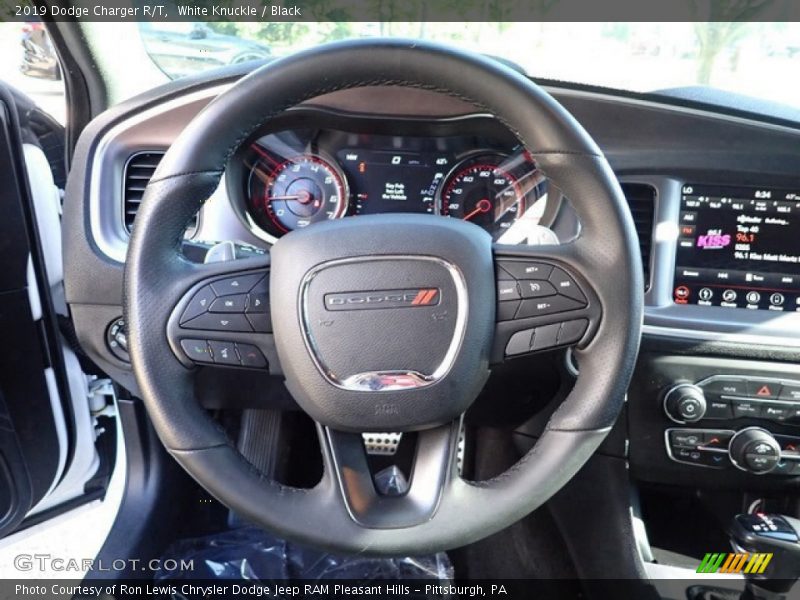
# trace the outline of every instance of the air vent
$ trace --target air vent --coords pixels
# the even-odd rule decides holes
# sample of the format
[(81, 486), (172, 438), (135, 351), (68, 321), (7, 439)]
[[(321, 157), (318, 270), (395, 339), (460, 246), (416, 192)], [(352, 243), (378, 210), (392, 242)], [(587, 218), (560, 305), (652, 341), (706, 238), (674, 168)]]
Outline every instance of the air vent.
[[(139, 209), (146, 186), (152, 177), (159, 163), (164, 156), (164, 152), (141, 152), (131, 156), (126, 164), (124, 176), (123, 201), (124, 219), (125, 228), (130, 233), (133, 227), (134, 221)], [(197, 227), (197, 216), (188, 228), (187, 232), (190, 236)]]
[(638, 238), (643, 267), (645, 284), (645, 291), (650, 288), (650, 265), (654, 220), (656, 189), (648, 184), (622, 183), (621, 186), (630, 208), (633, 218)]

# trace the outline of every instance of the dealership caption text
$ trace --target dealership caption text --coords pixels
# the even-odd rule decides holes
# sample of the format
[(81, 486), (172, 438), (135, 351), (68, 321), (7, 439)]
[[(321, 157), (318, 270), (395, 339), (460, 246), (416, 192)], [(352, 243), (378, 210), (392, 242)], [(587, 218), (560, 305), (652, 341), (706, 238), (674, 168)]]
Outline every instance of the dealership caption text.
[(130, 596), (140, 597), (146, 595), (154, 596), (177, 595), (199, 596), (208, 598), (222, 596), (273, 597), (285, 598), (291, 596), (306, 598), (317, 596), (329, 598), (333, 596), (380, 596), (385, 595), (400, 596), (423, 593), (427, 595), (458, 595), (462, 597), (491, 596), (504, 596), (508, 593), (503, 585), (456, 585), (428, 584), (416, 586), (401, 584), (311, 584), (297, 585), (237, 584), (118, 584), (104, 585), (70, 584), (55, 584), (39, 585), (17, 584), (14, 589), (17, 595), (28, 595), (40, 597), (47, 594), (69, 597), (77, 596), (88, 597), (113, 596), (121, 597)]
[(285, 17), (302, 17), (302, 10), (297, 6), (286, 6), (275, 4), (265, 4), (259, 7), (251, 6), (220, 6), (213, 4), (207, 6), (183, 5), (171, 6), (169, 11), (167, 5), (121, 6), (109, 6), (98, 4), (90, 7), (79, 5), (65, 6), (48, 5), (50, 6), (16, 5), (14, 11), (16, 17), (37, 17), (70, 18), (90, 20), (94, 18), (103, 18), (167, 20), (172, 17), (200, 17), (214, 19), (219, 18), (223, 19)]

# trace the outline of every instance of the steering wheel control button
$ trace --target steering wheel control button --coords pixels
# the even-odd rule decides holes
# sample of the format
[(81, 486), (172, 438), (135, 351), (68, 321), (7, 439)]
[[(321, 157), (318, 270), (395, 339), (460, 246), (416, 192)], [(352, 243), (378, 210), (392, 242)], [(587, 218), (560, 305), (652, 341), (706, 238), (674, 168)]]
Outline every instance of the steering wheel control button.
[(519, 282), (521, 290), (522, 298), (526, 299), (552, 296), (557, 294), (555, 287), (547, 281), (537, 280), (523, 280)]
[(246, 317), (252, 328), (252, 330), (258, 333), (272, 333), (272, 327), (271, 318), (269, 313), (248, 313)]
[(248, 295), (246, 311), (248, 313), (264, 313), (268, 312), (268, 297), (267, 293), (257, 292), (252, 292)]
[(536, 328), (533, 339), (531, 349), (534, 351), (538, 351), (548, 349), (556, 346), (559, 331), (561, 327), (561, 323), (556, 323)]
[(204, 363), (212, 363), (213, 359), (206, 340), (188, 339), (180, 340), (181, 347), (186, 354), (193, 362)]
[(497, 321), (508, 321), (514, 319), (520, 305), (520, 301), (506, 301), (498, 303), (497, 307), (496, 316)]
[(220, 297), (213, 301), (209, 309), (210, 312), (215, 313), (244, 313), (247, 305), (248, 295), (246, 294), (235, 295)]
[(182, 324), (190, 320), (207, 312), (214, 301), (216, 297), (211, 287), (208, 285), (197, 291), (183, 312), (180, 322)]
[(555, 287), (560, 295), (566, 296), (581, 303), (586, 306), (587, 301), (585, 296), (573, 279), (562, 269), (555, 267), (550, 275), (549, 280)]
[(512, 277), (519, 280), (528, 279), (536, 279), (547, 280), (553, 270), (552, 266), (544, 263), (523, 261), (499, 261), (497, 265)]
[(518, 300), (521, 298), (520, 292), (516, 281), (506, 280), (501, 280), (497, 282), (497, 300), (500, 302)]
[(505, 353), (508, 356), (523, 354), (531, 351), (531, 344), (534, 333), (534, 329), (527, 329), (513, 334), (506, 346)]
[(575, 310), (583, 307), (584, 304), (573, 299), (559, 295), (538, 299), (540, 298), (523, 299), (516, 316), (517, 319), (540, 316)]
[(239, 366), (241, 364), (238, 355), (236, 351), (235, 344), (231, 342), (217, 341), (213, 340), (208, 342), (214, 364)]
[(267, 366), (267, 362), (262, 353), (256, 346), (245, 344), (237, 343), (236, 347), (242, 366), (254, 368), (263, 368)]
[(207, 313), (193, 319), (182, 325), (183, 328), (216, 331), (252, 332), (253, 329), (244, 314), (223, 314)]
[(217, 296), (226, 296), (246, 293), (250, 291), (261, 281), (266, 278), (263, 273), (252, 273), (233, 277), (227, 278), (212, 282), (212, 287)]
[(559, 332), (557, 341), (558, 345), (564, 345), (576, 343), (582, 338), (588, 327), (588, 319), (578, 319), (576, 320), (568, 321), (563, 323)]

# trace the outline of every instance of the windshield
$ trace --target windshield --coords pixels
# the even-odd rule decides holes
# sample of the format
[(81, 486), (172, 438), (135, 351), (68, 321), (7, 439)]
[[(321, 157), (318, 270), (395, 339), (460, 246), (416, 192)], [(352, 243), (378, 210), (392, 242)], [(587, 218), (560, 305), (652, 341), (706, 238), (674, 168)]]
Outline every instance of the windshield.
[(672, 88), (707, 86), (800, 108), (800, 90), (793, 74), (800, 72), (800, 23), (707, 22), (695, 23), (539, 23), (476, 22), (456, 23), (432, 22), (383, 22), (377, 23), (343, 22), (183, 23), (139, 23), (139, 31), (147, 53), (160, 69), (173, 79), (223, 65), (271, 56), (281, 56), (329, 41), (380, 36), (420, 38), (454, 45), (510, 61), (533, 77), (600, 86), (638, 92), (657, 92)]

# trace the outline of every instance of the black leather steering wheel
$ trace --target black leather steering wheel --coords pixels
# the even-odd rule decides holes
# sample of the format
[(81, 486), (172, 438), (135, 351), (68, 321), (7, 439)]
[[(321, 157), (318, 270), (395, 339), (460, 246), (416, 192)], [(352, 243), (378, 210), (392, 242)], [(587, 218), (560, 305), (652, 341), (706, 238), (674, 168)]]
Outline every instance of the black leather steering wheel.
[[(415, 554), (464, 545), (500, 530), (539, 507), (572, 478), (606, 436), (621, 408), (637, 355), (642, 322), (643, 280), (637, 240), (629, 210), (605, 157), (581, 126), (549, 95), (526, 78), (494, 61), (427, 43), (383, 40), (349, 42), (319, 47), (271, 63), (248, 75), (208, 105), (174, 141), (147, 188), (129, 248), (125, 275), (126, 309), (132, 366), (154, 425), (167, 450), (212, 495), (247, 519), (288, 538), (341, 551), (382, 554)], [(366, 86), (410, 86), (455, 96), (496, 117), (524, 144), (540, 169), (564, 192), (580, 218), (582, 230), (576, 241), (554, 246), (493, 246), (489, 235), (473, 224), (425, 215), (379, 215), (326, 222), (287, 234), (274, 245), (269, 257), (203, 265), (192, 264), (180, 256), (180, 241), (189, 220), (218, 185), (229, 157), (265, 122), (300, 103), (329, 92)], [(325, 474), (313, 489), (290, 488), (265, 478), (239, 454), (222, 430), (194, 400), (192, 367), (180, 343), (194, 336), (243, 342), (266, 348), (274, 342), (287, 387), (303, 409), (317, 421)], [(506, 473), (487, 481), (471, 482), (459, 477), (454, 464), (460, 417), (482, 389), (492, 363), (521, 330), (528, 341), (547, 334), (552, 345), (572, 345), (581, 370), (573, 390), (552, 416), (536, 446)], [(210, 282), (251, 286), (268, 276), (273, 333), (198, 332), (181, 329), (181, 313), (196, 291)], [(359, 431), (417, 431), (418, 445), (408, 493), (385, 497), (374, 490)], [(496, 279), (537, 279), (537, 274), (556, 282), (573, 302), (541, 301), (532, 314), (501, 317), (496, 302)], [(384, 303), (380, 310), (363, 310), (372, 301)]]

